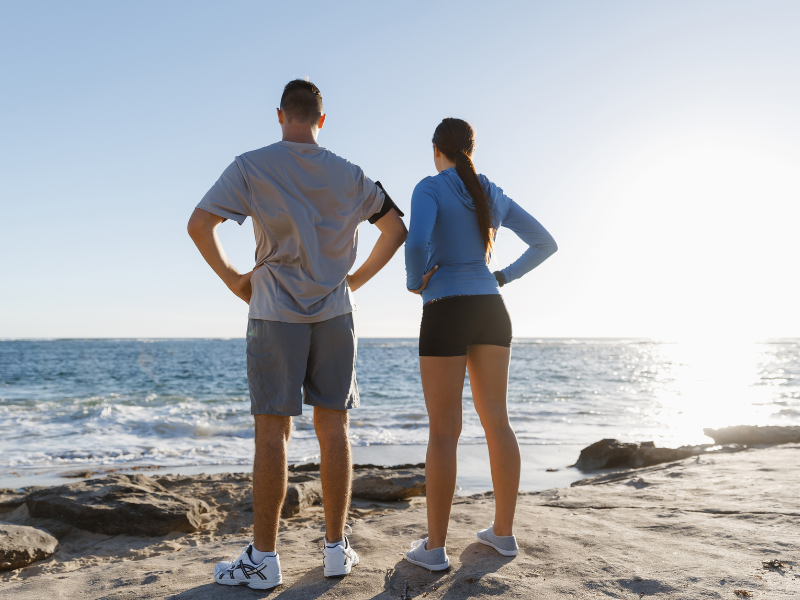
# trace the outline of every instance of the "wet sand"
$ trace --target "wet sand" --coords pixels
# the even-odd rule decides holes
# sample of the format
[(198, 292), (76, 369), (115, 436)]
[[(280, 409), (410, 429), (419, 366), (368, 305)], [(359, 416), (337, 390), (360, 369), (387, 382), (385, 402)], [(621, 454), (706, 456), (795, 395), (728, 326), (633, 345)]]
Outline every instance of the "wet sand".
[[(88, 472), (98, 476), (108, 472), (130, 473), (134, 472), (157, 475), (164, 474), (175, 474), (190, 475), (222, 473), (250, 473), (252, 465), (212, 465), (160, 467), (145, 463), (130, 465), (134, 468), (121, 468), (117, 466), (76, 468), (72, 466), (56, 471), (52, 469), (16, 469), (12, 474), (0, 474), (0, 488), (19, 488), (31, 486), (54, 486), (74, 481)], [(580, 472), (566, 467), (575, 462), (583, 445), (520, 445), (523, 464), (520, 491), (538, 491), (554, 487), (563, 487), (584, 476)], [(459, 445), (458, 495), (470, 495), (492, 489), (487, 445)], [(397, 464), (425, 462), (426, 445), (370, 445), (352, 447), (354, 463), (368, 463), (388, 466)]]

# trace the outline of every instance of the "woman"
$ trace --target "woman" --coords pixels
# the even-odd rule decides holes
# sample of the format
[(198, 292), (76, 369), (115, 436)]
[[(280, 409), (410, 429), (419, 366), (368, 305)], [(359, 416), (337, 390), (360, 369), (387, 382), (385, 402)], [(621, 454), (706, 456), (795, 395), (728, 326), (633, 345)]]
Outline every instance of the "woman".
[[(495, 518), (492, 526), (477, 533), (478, 541), (509, 557), (519, 552), (512, 528), (521, 470), (519, 448), (507, 414), (506, 399), (512, 328), (499, 288), (531, 271), (557, 250), (554, 239), (538, 222), (483, 175), (477, 175), (471, 159), (475, 148), (473, 128), (461, 119), (447, 118), (436, 128), (433, 138), (434, 161), (439, 175), (425, 178), (417, 185), (412, 196), (410, 229), (406, 244), (407, 287), (412, 293), (421, 294), (424, 303), (419, 343), (421, 378), (430, 425), (426, 464), (428, 538), (415, 542), (406, 556), (408, 561), (435, 571), (450, 567), (445, 545), (456, 481), (457, 447), (462, 424), (462, 392), (467, 368), (474, 404), (487, 438), (495, 500)], [(492, 273), (488, 267), (498, 227), (508, 227), (530, 246), (526, 252), (509, 267)]]

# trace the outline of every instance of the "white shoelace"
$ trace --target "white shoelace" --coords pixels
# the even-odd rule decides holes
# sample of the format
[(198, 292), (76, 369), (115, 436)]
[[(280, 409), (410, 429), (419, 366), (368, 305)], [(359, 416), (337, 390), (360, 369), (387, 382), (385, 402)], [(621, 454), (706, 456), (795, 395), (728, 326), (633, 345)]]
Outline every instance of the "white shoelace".
[(422, 545), (425, 550), (424, 546), (429, 538), (425, 538), (412, 542), (410, 550), (414, 550)]
[(236, 563), (246, 551), (250, 544), (242, 547), (233, 553), (229, 559), (228, 564), (228, 571), (236, 567)]

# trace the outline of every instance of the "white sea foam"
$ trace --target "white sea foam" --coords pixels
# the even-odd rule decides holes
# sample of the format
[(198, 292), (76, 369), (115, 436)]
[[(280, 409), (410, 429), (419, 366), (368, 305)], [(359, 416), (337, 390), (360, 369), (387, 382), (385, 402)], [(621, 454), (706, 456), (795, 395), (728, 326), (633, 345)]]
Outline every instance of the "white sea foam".
[[(250, 415), (243, 340), (54, 341), (0, 342), (0, 473), (27, 467), (151, 464), (169, 466), (226, 464), (247, 465), (253, 458), (253, 421)], [(605, 437), (633, 440), (651, 439), (662, 445), (708, 442), (701, 428), (740, 424), (800, 424), (800, 340), (780, 340), (762, 344), (718, 345), (664, 344), (640, 340), (519, 340), (513, 347), (509, 388), (509, 413), (521, 444), (588, 444)], [(358, 373), (362, 407), (352, 412), (352, 440), (354, 445), (423, 444), (427, 441), (427, 417), (419, 380), (416, 343), (408, 340), (361, 340)], [(295, 462), (319, 456), (309, 408), (295, 420), (289, 459)], [(465, 381), (462, 444), (484, 443), (485, 439)]]

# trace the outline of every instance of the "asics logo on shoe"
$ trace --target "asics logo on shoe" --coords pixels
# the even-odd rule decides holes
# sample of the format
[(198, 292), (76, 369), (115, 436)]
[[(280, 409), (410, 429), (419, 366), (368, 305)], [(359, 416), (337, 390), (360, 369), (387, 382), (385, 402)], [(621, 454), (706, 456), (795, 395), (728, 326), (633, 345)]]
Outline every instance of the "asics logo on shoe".
[[(245, 577), (249, 580), (251, 575), (256, 575), (265, 581), (268, 578), (261, 572), (267, 565), (263, 564), (259, 567), (249, 565), (240, 560), (236, 566), (227, 570), (230, 579), (234, 579), (234, 572), (236, 569), (240, 569)], [(219, 574), (219, 579), (223, 579), (225, 574), (224, 572)]]

